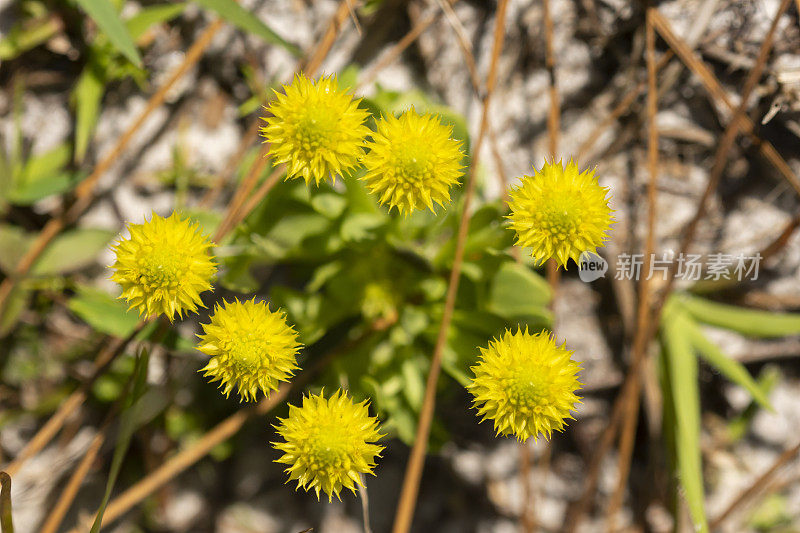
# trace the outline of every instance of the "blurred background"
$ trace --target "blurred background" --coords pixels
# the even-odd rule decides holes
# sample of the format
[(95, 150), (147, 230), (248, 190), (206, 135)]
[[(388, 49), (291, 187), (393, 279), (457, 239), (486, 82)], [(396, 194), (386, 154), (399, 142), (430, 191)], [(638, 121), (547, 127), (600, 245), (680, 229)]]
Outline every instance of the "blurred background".
[[(469, 153), (465, 162), (476, 183), (452, 323), (447, 336), (434, 420), (412, 532), (610, 531), (692, 531), (800, 531), (800, 314), (800, 211), (800, 28), (796, 3), (789, 0), (673, 0), (649, 4), (616, 0), (201, 0), (163, 3), (147, 0), (0, 0), (0, 466), (11, 474), (15, 532), (88, 531), (99, 507), (105, 509), (103, 530), (121, 532), (364, 532), (364, 506), (374, 532), (390, 531), (454, 263), (465, 187), (455, 189), (448, 209), (402, 217), (378, 207), (355, 175), (311, 189), (273, 169), (257, 136), (264, 103), (297, 72), (336, 74), (375, 117), (410, 107), (439, 113)], [(254, 295), (286, 310), (306, 346), (295, 386), (275, 401), (246, 407), (221, 395), (197, 373), (206, 359), (193, 345), (207, 309), (167, 328), (126, 311), (106, 268), (114, 261), (109, 246), (126, 224), (175, 210), (193, 218), (219, 243), (220, 274), (204, 303)], [(465, 387), (480, 346), (516, 325), (552, 329), (582, 363), (583, 401), (565, 432), (534, 444), (494, 437), (490, 423), (479, 424)], [(617, 221), (603, 255), (610, 267), (604, 278), (583, 282), (575, 265), (556, 277), (516, 250), (504, 217), (506, 188), (551, 157), (575, 160), (610, 188)], [(330, 504), (285, 484), (271, 425), (305, 391), (346, 387), (358, 399), (369, 398), (388, 435), (375, 477), (367, 481), (368, 503), (350, 494)], [(652, 253), (676, 267), (681, 253), (700, 255), (699, 275), (625, 276), (625, 256)], [(740, 280), (733, 271), (741, 257), (751, 273)], [(144, 349), (150, 354), (145, 372), (135, 363)]]

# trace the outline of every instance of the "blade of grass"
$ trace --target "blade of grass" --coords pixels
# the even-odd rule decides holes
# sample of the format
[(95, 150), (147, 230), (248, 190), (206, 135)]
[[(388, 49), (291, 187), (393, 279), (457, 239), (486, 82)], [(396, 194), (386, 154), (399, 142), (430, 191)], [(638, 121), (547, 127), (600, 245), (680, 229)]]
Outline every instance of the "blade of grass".
[(97, 24), (100, 29), (106, 34), (112, 44), (130, 61), (137, 66), (142, 66), (141, 58), (132, 38), (112, 3), (108, 0), (77, 0), (78, 3)]
[(149, 359), (149, 352), (145, 347), (137, 359), (132, 376), (133, 386), (129, 394), (126, 407), (122, 414), (119, 432), (104, 495), (92, 526), (90, 533), (98, 533), (101, 527), (104, 513), (111, 496), (122, 462), (127, 452), (136, 425), (139, 408), (138, 400), (141, 398), (146, 386), (147, 371)]
[(750, 309), (714, 302), (683, 293), (680, 297), (680, 304), (698, 321), (710, 325), (732, 330), (751, 337), (769, 338), (800, 334), (800, 314), (780, 313)]
[(302, 54), (299, 48), (282, 38), (253, 14), (245, 9), (234, 0), (195, 0), (198, 4), (214, 12), (241, 29), (249, 33), (259, 36), (267, 42), (281, 46), (297, 58)]
[(700, 449), (700, 402), (698, 384), (698, 365), (690, 339), (686, 332), (691, 326), (691, 321), (678, 309), (673, 309), (668, 314), (665, 310), (662, 326), (669, 376), (670, 395), (673, 400), (675, 423), (674, 429), (678, 471), (684, 497), (688, 505), (696, 530), (702, 532), (709, 532), (705, 510), (702, 465)]
[[(636, 316), (636, 330), (633, 341), (631, 361), (628, 373), (631, 385), (626, 391), (626, 396), (621, 396), (620, 407), (625, 411), (620, 431), (618, 472), (617, 485), (606, 511), (607, 528), (613, 531), (617, 512), (622, 505), (630, 471), (639, 414), (644, 363), (652, 336), (646, 335), (652, 319), (651, 312), (652, 289), (650, 277), (645, 277), (639, 281), (639, 297)], [(645, 50), (648, 86), (646, 111), (648, 127), (647, 154), (647, 162), (649, 178), (647, 192), (647, 231), (645, 243), (643, 272), (649, 272), (656, 243), (657, 197), (657, 188), (659, 171), (658, 132), (656, 121), (658, 102), (658, 90), (655, 51), (655, 34), (648, 10), (645, 29), (646, 48)]]
[(134, 40), (138, 40), (151, 26), (168, 21), (178, 16), (186, 9), (186, 3), (175, 3), (173, 4), (158, 5), (144, 8), (129, 19), (124, 22), (131, 36)]
[(758, 404), (771, 411), (775, 411), (761, 387), (742, 364), (726, 355), (720, 348), (706, 337), (693, 321), (687, 319), (687, 328), (686, 332), (693, 347), (705, 360), (733, 382), (744, 388)]

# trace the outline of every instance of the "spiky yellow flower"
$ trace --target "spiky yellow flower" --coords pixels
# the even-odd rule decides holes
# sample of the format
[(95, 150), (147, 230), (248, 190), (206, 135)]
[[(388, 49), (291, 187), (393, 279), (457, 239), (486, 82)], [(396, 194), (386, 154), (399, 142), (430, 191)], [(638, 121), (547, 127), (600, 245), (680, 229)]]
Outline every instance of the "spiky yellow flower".
[(549, 439), (553, 430), (562, 431), (566, 419), (572, 419), (570, 412), (580, 399), (575, 393), (581, 386), (577, 376), (581, 366), (571, 359), (571, 352), (562, 345), (558, 346), (548, 333), (529, 334), (527, 328), (524, 332), (520, 329), (513, 335), (508, 329), (501, 339), (490, 342), (487, 349), (481, 348), (481, 358), (479, 363), (471, 368), (475, 376), (468, 388), (474, 397), (474, 404), (483, 420), (492, 419), (498, 435), (515, 435), (518, 440), (524, 441), (533, 436), (535, 441), (540, 434)]
[(276, 93), (276, 99), (266, 109), (271, 116), (264, 118), (266, 125), (260, 131), (270, 145), (270, 151), (275, 161), (287, 164), (287, 178), (302, 177), (308, 185), (313, 180), (317, 185), (329, 176), (331, 180), (355, 166), (362, 155), (365, 139), (370, 130), (364, 125), (369, 113), (357, 106), (361, 99), (353, 101), (351, 94), (339, 89), (336, 77), (322, 77), (316, 82), (301, 74), (295, 76), (292, 84), (284, 86), (284, 94)]
[(110, 278), (122, 287), (121, 297), (127, 300), (130, 309), (137, 309), (140, 315), (151, 316), (164, 314), (172, 321), (176, 312), (181, 316), (184, 311), (196, 311), (198, 306), (203, 307), (199, 294), (212, 288), (212, 279), (216, 272), (216, 265), (209, 251), (213, 244), (200, 232), (198, 224), (182, 219), (175, 213), (166, 219), (153, 213), (150, 220), (140, 224), (128, 224), (130, 238), (121, 238), (112, 247), (117, 259), (111, 268), (115, 270)]
[(344, 392), (339, 390), (326, 400), (323, 390), (318, 396), (310, 395), (303, 398), (301, 408), (290, 405), (287, 419), (279, 419), (280, 424), (274, 427), (285, 442), (271, 444), (285, 454), (275, 461), (290, 466), (285, 470), (289, 475), (289, 481), (297, 480), (298, 487), (307, 491), (314, 489), (318, 499), (321, 491), (328, 495), (330, 502), (333, 495), (340, 499), (340, 492), (344, 487), (355, 493), (357, 485), (362, 485), (361, 474), (373, 474), (375, 461), (383, 447), (373, 443), (384, 437), (379, 433), (378, 420), (369, 415), (367, 402), (356, 403)]
[(599, 186), (593, 170), (581, 171), (571, 159), (565, 168), (562, 163), (545, 163), (541, 171), (534, 170), (534, 176), (523, 176), (521, 185), (511, 190), (509, 196), (511, 227), (517, 232), (517, 245), (532, 248), (531, 253), (534, 259), (541, 263), (553, 256), (564, 269), (570, 257), (577, 264), (582, 252), (595, 252), (605, 241), (613, 219), (607, 196), (608, 189)]
[(369, 151), (362, 161), (367, 172), (362, 178), (371, 192), (377, 195), (381, 205), (388, 204), (390, 209), (395, 206), (402, 213), (408, 214), (411, 210), (428, 208), (434, 211), (434, 204), (444, 205), (450, 199), (449, 188), (457, 183), (462, 174), (462, 158), (461, 143), (451, 138), (453, 127), (443, 125), (436, 116), (429, 114), (420, 115), (412, 108), (399, 117), (391, 116), (381, 118), (377, 123), (377, 131), (372, 134), (372, 142), (368, 143)]
[(201, 371), (213, 381), (220, 381), (219, 387), (227, 398), (235, 387), (242, 401), (255, 400), (259, 390), (268, 396), (271, 390), (277, 390), (279, 381), (288, 381), (297, 368), (296, 357), (301, 346), (297, 339), (297, 333), (287, 324), (282, 310), (271, 311), (265, 302), (250, 300), (242, 302), (235, 300), (217, 306), (209, 324), (203, 324), (204, 334), (200, 335), (199, 350), (212, 357)]

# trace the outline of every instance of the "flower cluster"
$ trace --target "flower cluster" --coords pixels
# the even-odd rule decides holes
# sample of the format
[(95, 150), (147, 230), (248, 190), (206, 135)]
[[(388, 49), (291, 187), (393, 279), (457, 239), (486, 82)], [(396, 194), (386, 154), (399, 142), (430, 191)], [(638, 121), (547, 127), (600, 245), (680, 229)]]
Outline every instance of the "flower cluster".
[(412, 108), (399, 117), (387, 116), (377, 120), (376, 131), (371, 133), (364, 123), (368, 115), (346, 91), (340, 90), (335, 77), (322, 77), (315, 82), (299, 74), (267, 108), (266, 126), (260, 131), (270, 145), (270, 153), (276, 162), (286, 164), (287, 178), (302, 176), (308, 184), (313, 180), (316, 184), (351, 170), (360, 163), (367, 172), (362, 178), (370, 191), (378, 196), (379, 202), (406, 214), (414, 210), (427, 208), (434, 210), (434, 204), (443, 205), (450, 200), (450, 188), (457, 184), (462, 174), (461, 160), (464, 156), (460, 143), (452, 138), (452, 127), (443, 125), (436, 115), (419, 114)]
[[(286, 166), (287, 178), (302, 177), (307, 184), (320, 182), (364, 166), (361, 178), (380, 203), (404, 213), (446, 205), (463, 172), (461, 144), (452, 138), (452, 128), (443, 125), (437, 117), (410, 109), (398, 116), (380, 117), (371, 133), (365, 124), (369, 115), (346, 91), (340, 90), (335, 77), (323, 77), (315, 81), (299, 75), (267, 109), (269, 115), (262, 130), (275, 161)], [(551, 437), (553, 431), (562, 431), (580, 399), (579, 364), (572, 359), (572, 352), (555, 342), (547, 330), (532, 334), (526, 329), (509, 330), (482, 349), (468, 387), (482, 420), (492, 419), (497, 435), (512, 435), (521, 441)], [(383, 438), (377, 418), (369, 415), (368, 400), (357, 403), (345, 392), (339, 389), (332, 395), (307, 395), (274, 427), (283, 441), (272, 444), (283, 455), (275, 461), (287, 465), (288, 479), (304, 490), (339, 498), (342, 489), (357, 490), (364, 474), (372, 474), (382, 447), (376, 443)], [(130, 238), (121, 238), (113, 247), (116, 257), (112, 279), (121, 285), (123, 298), (143, 316), (165, 315), (170, 321), (202, 306), (200, 294), (211, 289), (216, 266), (210, 253), (212, 244), (196, 224), (173, 214), (167, 219), (154, 214), (148, 222), (129, 225)], [(536, 263), (552, 258), (562, 267), (604, 244), (613, 219), (606, 190), (599, 185), (592, 170), (580, 172), (573, 160), (566, 164), (550, 162), (523, 179), (509, 194), (510, 226), (517, 234), (517, 245), (529, 247)], [(210, 358), (200, 371), (228, 397), (234, 391), (242, 401), (255, 401), (260, 394), (268, 397), (298, 371), (299, 333), (287, 322), (285, 313), (261, 301), (236, 299), (219, 303), (199, 337), (197, 349)], [(386, 288), (375, 285), (365, 287), (365, 312), (378, 317), (386, 311)]]

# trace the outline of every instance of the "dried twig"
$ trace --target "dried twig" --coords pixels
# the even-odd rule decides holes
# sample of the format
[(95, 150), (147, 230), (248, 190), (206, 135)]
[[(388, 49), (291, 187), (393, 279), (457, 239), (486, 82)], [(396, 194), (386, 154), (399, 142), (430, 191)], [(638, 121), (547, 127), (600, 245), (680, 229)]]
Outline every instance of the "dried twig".
[(105, 370), (112, 361), (126, 348), (129, 343), (144, 328), (148, 321), (142, 321), (132, 333), (125, 339), (115, 338), (110, 338), (108, 344), (101, 350), (93, 363), (92, 373), (89, 379), (63, 401), (55, 412), (48, 420), (27, 443), (6, 469), (13, 476), (29, 458), (35, 455), (40, 451), (52, 440), (69, 417), (82, 405), (86, 398), (89, 390), (94, 382)]
[(639, 285), (639, 295), (636, 324), (632, 354), (632, 364), (629, 370), (629, 374), (633, 383), (624, 401), (622, 427), (619, 448), (618, 479), (616, 488), (608, 505), (606, 513), (607, 529), (613, 531), (617, 512), (621, 506), (630, 468), (636, 427), (638, 418), (641, 382), (640, 371), (650, 340), (647, 336), (648, 325), (651, 318), (650, 310), (651, 284), (648, 274), (655, 245), (656, 197), (658, 174), (658, 133), (656, 121), (658, 94), (655, 51), (655, 35), (650, 8), (647, 12), (646, 21), (646, 56), (648, 89), (647, 98), (648, 143), (647, 147), (649, 179), (647, 193), (648, 212), (644, 267), (645, 274)]
[[(655, 12), (653, 16), (653, 25), (659, 34), (693, 73), (698, 76), (714, 100), (732, 112), (736, 109), (719, 82), (713, 74), (682, 39), (675, 34), (667, 20), (660, 13)], [(755, 125), (748, 115), (744, 114), (738, 118), (736, 127), (749, 136), (762, 154), (778, 171), (800, 195), (800, 180), (777, 151), (772, 144), (757, 135)]]
[(0, 533), (14, 533), (12, 515), (11, 492), (11, 476), (6, 472), (2, 471), (0, 474)]
[(712, 520), (709, 527), (713, 531), (718, 529), (726, 519), (766, 486), (778, 471), (782, 468), (800, 452), (800, 442), (797, 445), (783, 452), (771, 467), (760, 476), (746, 489), (739, 494), (719, 516)]
[(444, 311), (437, 338), (426, 383), (425, 393), (414, 442), (408, 462), (393, 527), (393, 533), (407, 533), (410, 529), (413, 516), (434, 412), (436, 388), (441, 369), (441, 359), (455, 304), (470, 216), (470, 205), (475, 186), (475, 179), (481, 146), (488, 129), (489, 104), (496, 84), (498, 59), (502, 50), (505, 35), (504, 24), (508, 4), (508, 0), (500, 0), (497, 9), (491, 62), (487, 81), (479, 132), (472, 153), (472, 159), (467, 179), (464, 203), (458, 230), (454, 260), (448, 285)]
[[(448, 9), (452, 15), (447, 17), (448, 22), (453, 28), (457, 40), (470, 72), (470, 78), (474, 91), (478, 98), (483, 98), (481, 85), (476, 72), (471, 71), (476, 63), (475, 57), (472, 52), (464, 29), (451, 6), (456, 0), (438, 0), (443, 10)], [(508, 194), (507, 185), (509, 185), (504, 163), (498, 147), (495, 131), (490, 122), (487, 126), (487, 133), (491, 152), (494, 160), (496, 173), (501, 191), (501, 196), (503, 200), (507, 200)]]
[(355, 89), (356, 92), (372, 82), (380, 71), (396, 60), (419, 36), (439, 18), (441, 11), (436, 10), (414, 25), (409, 32), (388, 51), (384, 55), (373, 67), (363, 73)]
[(550, 12), (550, 0), (542, 0), (545, 35), (545, 58), (546, 68), (549, 79), (548, 89), (550, 101), (549, 111), (547, 119), (547, 125), (549, 148), (549, 155), (554, 163), (557, 155), (558, 144), (560, 133), (560, 106), (555, 68), (555, 60), (553, 46), (553, 23)]

